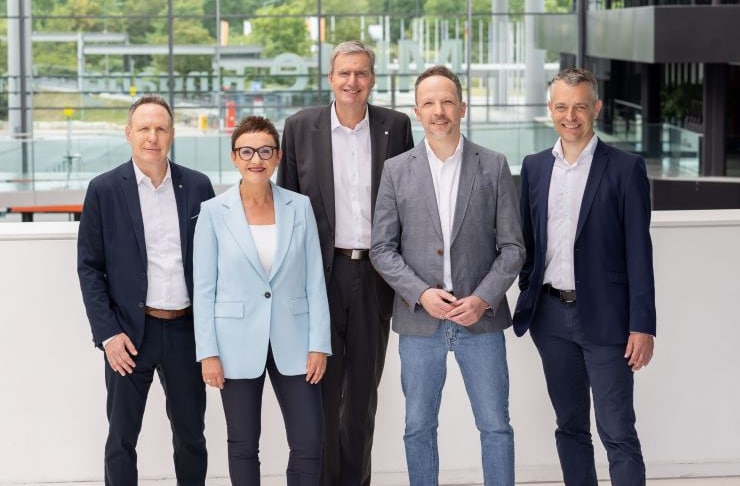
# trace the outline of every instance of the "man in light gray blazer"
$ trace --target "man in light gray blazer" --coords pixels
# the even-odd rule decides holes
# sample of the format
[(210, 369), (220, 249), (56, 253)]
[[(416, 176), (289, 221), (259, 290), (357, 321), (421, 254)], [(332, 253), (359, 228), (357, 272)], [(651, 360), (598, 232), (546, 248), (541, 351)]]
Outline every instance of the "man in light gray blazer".
[(515, 186), (504, 156), (472, 143), (461, 135), (460, 124), (466, 110), (458, 77), (445, 66), (434, 66), (422, 73), (416, 81), (416, 117), (424, 124), (425, 140), (413, 149), (387, 161), (382, 174), (374, 216), (370, 257), (375, 268), (395, 291), (392, 327), (400, 336), (401, 379), (406, 402), (406, 425), (404, 437), (410, 486), (438, 485), (439, 463), (437, 445), (438, 412), (446, 374), (447, 352), (454, 352), (464, 380), (481, 439), (484, 480), (487, 486), (514, 486), (514, 446), (508, 411), (508, 374), (503, 330), (513, 323), (505, 295), (523, 265), (525, 253)]

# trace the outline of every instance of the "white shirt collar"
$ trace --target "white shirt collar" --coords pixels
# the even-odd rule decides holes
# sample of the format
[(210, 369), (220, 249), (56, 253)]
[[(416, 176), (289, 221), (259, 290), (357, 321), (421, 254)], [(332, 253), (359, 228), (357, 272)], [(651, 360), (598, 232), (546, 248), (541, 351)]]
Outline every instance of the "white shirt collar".
[[(134, 160), (132, 159), (137, 185), (139, 185), (146, 180), (153, 188), (153, 184), (150, 177), (143, 173)], [(167, 183), (166, 182), (171, 179), (171, 171), (169, 159), (167, 163), (167, 168), (165, 176), (161, 184)]]
[(353, 128), (345, 127), (340, 122), (336, 113), (336, 102), (332, 102), (331, 109), (331, 131), (334, 131), (337, 127), (342, 127), (348, 130), (357, 130), (366, 126), (369, 126), (369, 111), (366, 106), (364, 118)]
[[(596, 146), (598, 142), (598, 136), (594, 133), (592, 137), (577, 158), (576, 161), (583, 159), (587, 160), (591, 160)], [(564, 152), (562, 148), (562, 140), (559, 136), (552, 150), (552, 154), (556, 159), (565, 160), (564, 156)]]
[(425, 146), (427, 154), (429, 160), (438, 160), (441, 162), (446, 162), (447, 160), (451, 160), (462, 159), (463, 143), (464, 136), (460, 135), (457, 147), (451, 156), (447, 159), (443, 161), (436, 156), (431, 147), (426, 136), (424, 139)]

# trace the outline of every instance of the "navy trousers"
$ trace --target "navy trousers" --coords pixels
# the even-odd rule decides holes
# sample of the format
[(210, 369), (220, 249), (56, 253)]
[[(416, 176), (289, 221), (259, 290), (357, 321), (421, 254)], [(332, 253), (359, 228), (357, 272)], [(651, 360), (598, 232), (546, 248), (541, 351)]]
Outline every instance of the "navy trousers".
[(607, 453), (612, 486), (645, 486), (645, 468), (635, 425), (635, 415), (633, 405), (633, 374), (624, 357), (626, 344), (600, 345), (586, 342), (582, 329), (589, 324), (580, 322), (575, 303), (562, 303), (559, 298), (543, 292), (529, 332), (541, 357), (549, 395), (556, 414), (557, 428), (555, 433), (557, 449), (566, 486), (597, 486), (590, 422), (591, 393), (593, 397), (597, 431)]
[[(323, 417), (321, 385), (308, 383), (305, 375), (288, 376), (280, 374), (275, 364), (271, 350), (269, 350), (266, 367), (283, 416), (290, 451), (286, 474), (286, 485), (291, 486), (317, 486), (319, 482), (323, 433)], [(265, 372), (257, 379), (227, 379), (221, 393), (227, 427), (229, 470), (232, 486), (256, 486), (260, 484), (259, 440), (261, 433), (261, 410)]]
[(122, 376), (115, 372), (105, 360), (105, 375), (107, 390), (107, 410), (109, 429), (105, 450), (105, 486), (136, 486), (138, 477), (136, 446), (142, 423), (148, 392), (156, 372), (162, 385), (166, 399), (166, 410), (173, 434), (174, 462), (178, 486), (204, 486), (207, 466), (207, 455), (204, 434), (204, 419), (206, 396), (199, 363), (195, 362), (195, 346), (192, 315), (172, 320), (163, 320), (147, 316), (144, 338), (134, 359), (136, 366), (132, 374)]

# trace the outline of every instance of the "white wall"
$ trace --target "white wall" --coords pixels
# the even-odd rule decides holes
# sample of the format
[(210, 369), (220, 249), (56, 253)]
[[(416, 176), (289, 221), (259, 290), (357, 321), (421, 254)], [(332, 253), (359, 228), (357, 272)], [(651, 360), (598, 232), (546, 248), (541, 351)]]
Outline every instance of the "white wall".
[[(79, 290), (75, 268), (76, 223), (4, 223), (0, 225), (0, 378), (3, 390), (0, 405), (0, 482), (80, 481), (101, 479), (106, 423), (102, 352), (94, 349)], [(654, 213), (653, 233), (658, 309), (658, 334), (655, 359), (636, 379), (638, 425), (650, 477), (740, 475), (740, 389), (737, 378), (740, 373), (740, 323), (737, 302), (740, 298), (740, 211)], [(559, 480), (559, 472), (553, 439), (554, 419), (546, 393), (539, 359), (529, 337), (517, 338), (507, 330), (511, 390), (510, 409), (515, 435), (518, 480)], [(443, 479), (473, 482), (481, 478), (479, 442), (457, 366), (451, 356), (440, 420), (440, 453)], [(400, 388), (396, 335), (391, 336), (377, 419), (373, 467), (377, 474), (405, 471), (403, 447), (403, 399)], [(160, 386), (153, 385), (138, 449), (140, 477), (172, 477), (171, 442)], [(266, 386), (263, 419), (262, 462), (264, 475), (282, 474), (287, 458), (282, 422), (272, 391)], [(227, 476), (225, 428), (218, 392), (208, 391), (207, 434), (210, 457), (209, 476)], [(605, 477), (605, 453), (596, 445), (601, 475)], [(516, 289), (510, 290), (510, 302), (514, 301)]]

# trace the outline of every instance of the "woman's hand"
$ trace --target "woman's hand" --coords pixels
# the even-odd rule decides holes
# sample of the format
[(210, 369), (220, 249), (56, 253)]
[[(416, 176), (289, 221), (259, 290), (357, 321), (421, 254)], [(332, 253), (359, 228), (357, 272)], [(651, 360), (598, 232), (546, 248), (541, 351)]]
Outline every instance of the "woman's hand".
[(326, 370), (327, 355), (325, 353), (317, 352), (309, 352), (308, 355), (306, 369), (307, 367), (306, 381), (312, 384), (317, 384), (323, 377)]
[(208, 385), (219, 389), (223, 389), (224, 383), (224, 375), (219, 356), (211, 356), (213, 357), (204, 358), (201, 362), (203, 381)]

